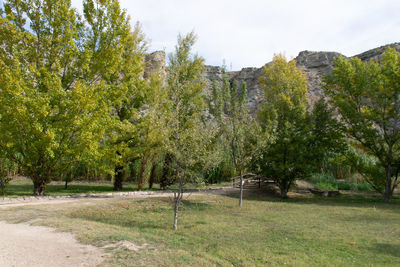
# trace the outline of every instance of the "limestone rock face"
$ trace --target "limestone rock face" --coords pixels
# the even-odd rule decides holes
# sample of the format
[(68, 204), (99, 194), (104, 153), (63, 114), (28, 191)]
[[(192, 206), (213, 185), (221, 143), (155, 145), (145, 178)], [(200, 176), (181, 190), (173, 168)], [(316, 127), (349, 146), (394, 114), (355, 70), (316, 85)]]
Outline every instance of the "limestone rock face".
[(330, 75), (332, 70), (333, 64), (335, 58), (341, 55), (341, 54), (334, 52), (318, 52), (304, 51), (299, 53), (299, 54), (295, 59), (297, 67), (301, 68), (303, 72), (306, 76), (307, 83), (310, 108), (312, 108), (317, 100), (319, 100), (323, 93), (321, 87), (322, 79), (324, 75)]
[(359, 58), (363, 61), (367, 61), (371, 59), (375, 60), (379, 60), (380, 59), (382, 54), (386, 49), (389, 46), (396, 49), (398, 51), (400, 51), (400, 43), (394, 43), (392, 44), (391, 44), (383, 46), (373, 49), (367, 51), (360, 54), (353, 56)]
[[(324, 52), (302, 51), (295, 59), (298, 67), (301, 68), (306, 77), (308, 85), (308, 90), (310, 109), (314, 104), (322, 95), (321, 83), (323, 76), (331, 74), (334, 59), (342, 54), (334, 52)], [(251, 113), (255, 115), (260, 106), (263, 98), (263, 93), (258, 84), (258, 79), (263, 73), (263, 67), (259, 68), (244, 68), (239, 71), (226, 72), (231, 83), (236, 80), (239, 86), (244, 80), (247, 84), (248, 94), (248, 100), (247, 105)], [(165, 52), (157, 51), (146, 56), (146, 71), (144, 75), (147, 78), (151, 72), (160, 71), (162, 75), (166, 75), (167, 72), (165, 56)], [(221, 82), (223, 77), (223, 68), (215, 66), (205, 66), (204, 76), (206, 83), (206, 90), (209, 91), (212, 85), (212, 81)], [(370, 50), (355, 56), (364, 61), (372, 59), (379, 60), (382, 54), (388, 46), (394, 47), (400, 53), (400, 42), (388, 45)]]
[(160, 73), (161, 77), (166, 77), (167, 70), (166, 69), (166, 55), (164, 51), (157, 51), (152, 53), (145, 56), (145, 65), (144, 78), (149, 78), (152, 73), (157, 74), (155, 73)]

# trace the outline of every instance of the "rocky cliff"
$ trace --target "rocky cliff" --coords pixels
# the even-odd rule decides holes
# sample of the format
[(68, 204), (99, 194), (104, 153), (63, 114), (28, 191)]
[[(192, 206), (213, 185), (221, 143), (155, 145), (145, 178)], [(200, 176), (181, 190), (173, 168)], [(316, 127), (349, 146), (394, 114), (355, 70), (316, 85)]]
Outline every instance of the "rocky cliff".
[[(306, 76), (308, 84), (308, 90), (310, 105), (311, 106), (322, 96), (322, 90), (320, 85), (323, 75), (330, 74), (333, 66), (333, 60), (341, 54), (334, 52), (324, 52), (302, 51), (295, 59), (298, 67), (301, 68)], [(248, 101), (247, 105), (253, 114), (256, 112), (262, 99), (262, 92), (258, 85), (258, 79), (263, 73), (263, 67), (259, 68), (244, 68), (238, 71), (227, 72), (230, 81), (237, 80), (240, 85), (243, 80), (247, 83), (248, 91)], [(165, 66), (165, 53), (160, 51), (147, 55), (146, 60), (148, 63), (146, 68), (147, 72), (158, 70), (165, 74), (167, 70)], [(388, 46), (393, 47), (400, 52), (400, 42), (373, 49), (354, 56), (359, 58), (364, 61), (371, 60), (369, 59), (379, 60), (382, 54)], [(221, 80), (223, 71), (222, 67), (210, 66), (206, 66), (204, 74), (208, 89), (210, 88), (212, 79)]]

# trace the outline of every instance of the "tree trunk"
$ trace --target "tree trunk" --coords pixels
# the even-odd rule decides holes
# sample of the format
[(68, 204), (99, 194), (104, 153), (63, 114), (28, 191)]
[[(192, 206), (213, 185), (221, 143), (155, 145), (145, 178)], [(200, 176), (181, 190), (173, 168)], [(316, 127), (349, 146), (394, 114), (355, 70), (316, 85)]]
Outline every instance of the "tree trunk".
[(149, 182), (149, 189), (152, 189), (155, 179), (157, 164), (157, 163), (155, 160), (152, 165), (152, 168), (150, 173)]
[(72, 180), (72, 172), (71, 172), (67, 174), (65, 178), (65, 183), (64, 188), (65, 190), (68, 189), (68, 182)]
[(123, 167), (118, 165), (118, 166), (115, 167), (114, 178), (114, 191), (121, 191), (123, 187)]
[(392, 200), (392, 192), (393, 194), (392, 185), (392, 180), (391, 165), (389, 164), (386, 168), (386, 180), (385, 187), (384, 198), (385, 202), (391, 202)]
[(176, 230), (178, 229), (178, 214), (179, 206), (183, 196), (183, 185), (181, 181), (179, 183), (179, 188), (177, 193), (174, 193), (174, 201), (175, 199), (174, 208), (174, 222), (173, 229)]
[(145, 181), (147, 162), (147, 158), (145, 155), (142, 160), (141, 165), (140, 174), (138, 182), (138, 190), (143, 190)]
[(33, 194), (36, 196), (43, 196), (44, 194), (45, 188), (46, 186), (44, 182), (42, 181), (35, 181), (33, 182), (34, 184), (34, 190)]
[(169, 183), (168, 184), (169, 166), (172, 159), (171, 155), (169, 154), (168, 153), (165, 157), (163, 167), (162, 178), (161, 176), (160, 186), (162, 190), (165, 190)]
[(239, 207), (242, 207), (243, 191), (243, 178), (242, 171), (240, 171), (240, 194), (239, 203)]
[(288, 188), (285, 186), (281, 186), (280, 188), (281, 194), (281, 198), (288, 198)]

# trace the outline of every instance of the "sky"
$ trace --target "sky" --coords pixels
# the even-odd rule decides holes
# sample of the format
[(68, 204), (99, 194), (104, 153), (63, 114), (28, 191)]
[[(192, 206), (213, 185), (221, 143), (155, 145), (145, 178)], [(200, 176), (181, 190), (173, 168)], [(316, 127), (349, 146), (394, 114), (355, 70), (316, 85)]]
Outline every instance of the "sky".
[[(332, 51), (339, 52), (347, 56), (351, 56), (379, 46), (395, 42), (400, 42), (400, 0), (394, 0), (254, 0), (120, 0), (121, 6), (126, 9), (132, 20), (132, 24), (139, 21), (149, 42), (149, 51), (165, 50), (168, 54), (174, 50), (178, 34), (185, 34), (193, 30), (198, 35), (198, 40), (193, 50), (203, 57), (208, 65), (222, 65), (225, 60), (228, 69), (236, 70), (246, 67), (259, 67), (272, 60), (273, 54), (282, 53), (289, 59), (296, 57), (300, 51), (306, 50), (315, 51)], [(72, 0), (72, 5), (81, 10), (82, 0)]]

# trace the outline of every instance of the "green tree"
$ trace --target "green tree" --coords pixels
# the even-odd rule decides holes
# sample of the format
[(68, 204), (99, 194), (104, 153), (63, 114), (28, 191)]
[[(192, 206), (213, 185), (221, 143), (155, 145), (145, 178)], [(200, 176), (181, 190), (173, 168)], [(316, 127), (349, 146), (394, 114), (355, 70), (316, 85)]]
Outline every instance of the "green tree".
[(75, 55), (80, 54), (78, 45), (76, 41), (82, 28), (75, 10), (70, 7), (69, 1), (15, 1), (11, 0), (4, 3), (5, 17), (0, 18), (1, 51), (0, 56), (0, 115), (1, 119), (0, 128), (0, 146), (7, 152), (7, 156), (12, 158), (19, 164), (25, 175), (32, 179), (34, 186), (34, 195), (42, 195), (46, 185), (50, 180), (55, 171), (87, 156), (96, 156), (99, 141), (102, 137), (103, 133), (101, 120), (106, 110), (100, 103), (102, 96), (99, 87), (89, 86), (83, 78), (75, 78), (75, 74), (84, 69), (83, 62)]
[(309, 151), (311, 155), (310, 160), (312, 160), (314, 166), (313, 171), (320, 172), (327, 172), (333, 164), (332, 162), (334, 158), (339, 157), (345, 153), (347, 149), (347, 145), (344, 139), (343, 128), (341, 124), (335, 115), (334, 109), (330, 107), (326, 99), (322, 97), (315, 104), (312, 111), (309, 114), (310, 131), (309, 140)]
[(204, 84), (202, 74), (204, 66), (204, 60), (198, 56), (191, 54), (191, 50), (196, 38), (193, 32), (187, 35), (178, 37), (178, 43), (174, 53), (169, 55), (169, 66), (167, 79), (168, 93), (168, 111), (165, 129), (169, 132), (169, 137), (166, 143), (167, 158), (169, 157), (168, 167), (173, 169), (179, 188), (174, 197), (174, 221), (173, 228), (176, 230), (178, 226), (178, 211), (183, 195), (183, 187), (186, 182), (198, 182), (202, 177), (202, 172), (214, 161), (208, 152), (211, 145), (209, 131), (203, 117), (205, 110), (205, 105), (203, 97)]
[(235, 80), (231, 86), (227, 76), (224, 72), (222, 81), (219, 88), (216, 81), (213, 82), (212, 91), (212, 95), (209, 106), (210, 112), (214, 117), (219, 126), (221, 137), (222, 150), (227, 151), (233, 164), (235, 171), (239, 174), (240, 180), (240, 189), (239, 206), (242, 207), (243, 193), (243, 175), (245, 170), (251, 162), (255, 150), (257, 146), (257, 124), (251, 118), (245, 105), (247, 100), (247, 87), (244, 81), (239, 88)]
[(125, 168), (132, 160), (140, 157), (140, 131), (146, 125), (147, 113), (143, 111), (154, 97), (151, 92), (158, 82), (153, 76), (149, 79), (143, 79), (144, 63), (146, 45), (139, 23), (132, 29), (130, 19), (125, 10), (122, 10), (117, 0), (102, 1), (98, 0), (84, 0), (84, 16), (89, 27), (86, 32), (86, 46), (90, 53), (89, 70), (86, 76), (103, 85), (103, 90), (107, 92), (106, 105), (110, 107), (110, 119), (107, 130), (105, 144), (106, 157), (114, 168), (114, 190), (122, 190), (122, 186)]
[(357, 153), (350, 153), (350, 157), (356, 168), (373, 187), (384, 196), (385, 201), (390, 202), (394, 191), (398, 183), (397, 174), (400, 162), (399, 153), (399, 147), (400, 133), (399, 129), (400, 111), (400, 57), (396, 50), (390, 47), (383, 53), (380, 61), (363, 62), (357, 58), (347, 59), (343, 57), (337, 58), (331, 76), (327, 76), (325, 80), (325, 93), (331, 97), (331, 103), (337, 110), (340, 115), (346, 136), (352, 140), (353, 152), (359, 151), (364, 154), (358, 158)]
[(41, 195), (52, 176), (77, 162), (85, 162), (89, 166), (109, 170), (108, 161), (120, 166), (131, 150), (129, 142), (137, 132), (134, 125), (142, 99), (142, 88), (145, 81), (139, 77), (143, 69), (143, 37), (138, 26), (132, 31), (129, 19), (116, 0), (95, 1), (91, 0), (84, 1), (84, 16), (82, 17), (70, 5), (70, 1), (50, 0), (23, 1), (9, 0), (4, 3), (4, 17), (0, 18), (1, 27), (0, 76), (0, 147), (19, 164), (25, 175), (32, 179), (34, 186), (34, 194)]
[(264, 74), (260, 77), (259, 82), (260, 87), (264, 92), (264, 102), (261, 107), (258, 116), (261, 123), (267, 132), (271, 135), (267, 145), (259, 157), (258, 161), (261, 174), (274, 180), (279, 187), (283, 198), (287, 198), (287, 193), (294, 181), (298, 178), (302, 177), (308, 173), (308, 135), (309, 129), (306, 117), (307, 107), (307, 85), (306, 80), (300, 69), (297, 69), (295, 60), (287, 62), (284, 56), (280, 55), (275, 55), (272, 63), (264, 68)]

